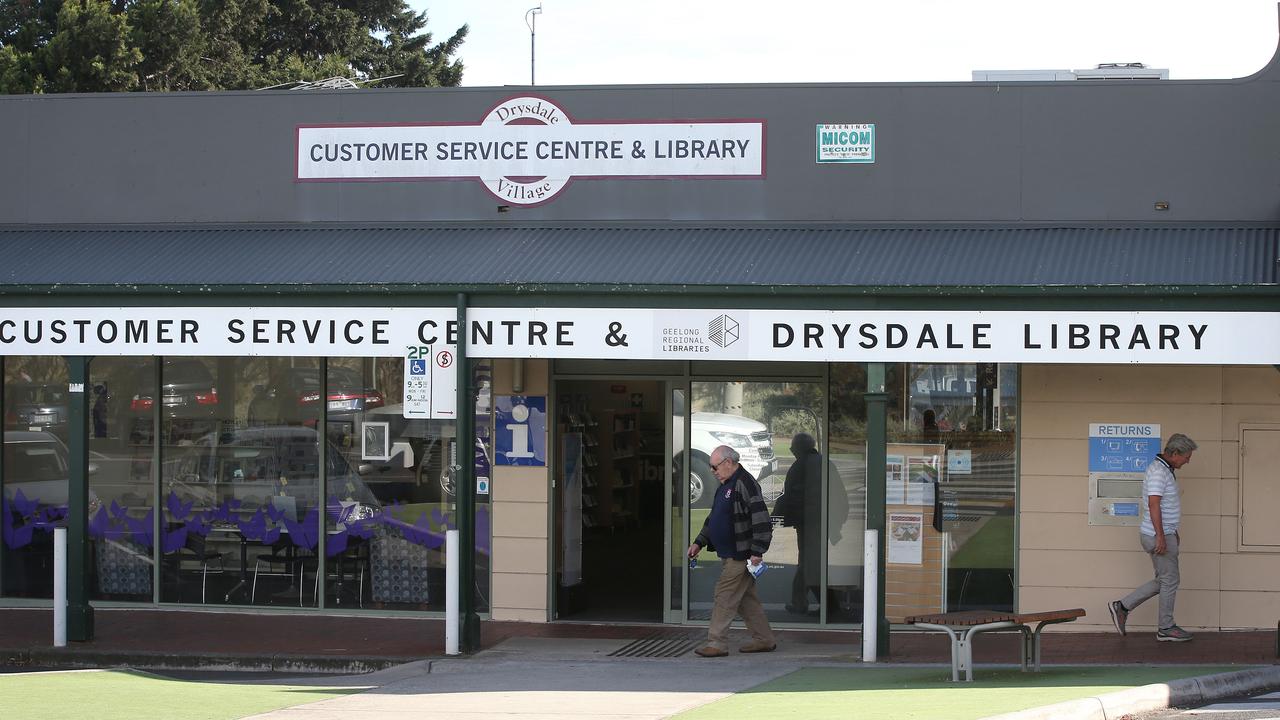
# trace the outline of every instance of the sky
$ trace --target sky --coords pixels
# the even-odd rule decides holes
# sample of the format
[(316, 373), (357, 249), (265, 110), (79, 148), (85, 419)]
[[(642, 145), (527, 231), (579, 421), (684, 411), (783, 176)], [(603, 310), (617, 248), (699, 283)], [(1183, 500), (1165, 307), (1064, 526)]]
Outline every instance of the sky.
[[(542, 13), (536, 17), (536, 85), (821, 82), (898, 82), (969, 81), (973, 70), (1093, 68), (1100, 63), (1144, 62), (1148, 67), (1169, 69), (1170, 79), (1239, 78), (1259, 70), (1274, 55), (1280, 23), (1276, 0), (1076, 0), (1072, 2), (925, 0), (645, 0), (541, 0)], [(412, 8), (428, 11), (428, 28), (440, 42), (465, 22), (471, 30), (458, 55), (464, 62), (463, 86), (529, 85), (530, 79), (530, 34), (525, 15), (539, 0), (409, 0)]]

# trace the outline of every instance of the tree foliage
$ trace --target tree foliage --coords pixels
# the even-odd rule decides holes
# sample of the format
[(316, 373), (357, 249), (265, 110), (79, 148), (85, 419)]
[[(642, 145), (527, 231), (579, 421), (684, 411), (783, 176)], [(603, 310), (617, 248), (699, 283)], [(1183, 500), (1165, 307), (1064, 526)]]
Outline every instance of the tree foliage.
[(339, 77), (364, 80), (397, 76), (380, 82), (380, 86), (452, 86), (461, 83), (462, 62), (454, 58), (469, 29), (464, 25), (445, 41), (436, 43), (426, 30), (427, 14), (414, 12), (404, 0), (0, 0), (0, 93), (239, 90)]

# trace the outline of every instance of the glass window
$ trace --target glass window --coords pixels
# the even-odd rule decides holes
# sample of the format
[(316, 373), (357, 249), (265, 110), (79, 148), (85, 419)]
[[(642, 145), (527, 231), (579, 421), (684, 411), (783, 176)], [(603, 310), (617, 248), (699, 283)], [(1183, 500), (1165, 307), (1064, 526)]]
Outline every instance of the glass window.
[[(893, 514), (895, 494), (905, 515), (920, 511), (925, 517), (920, 564), (938, 583), (920, 597), (922, 611), (977, 609), (1012, 610), (1014, 594), (1014, 522), (1017, 416), (1017, 365), (984, 364), (907, 364), (896, 366), (890, 375), (889, 456), (890, 471), (889, 510)], [(933, 529), (935, 510), (943, 515)], [(896, 530), (891, 516), (889, 534)], [(894, 582), (890, 571), (886, 583)]]
[(93, 551), (95, 580), (92, 585), (92, 597), (96, 599), (151, 601), (153, 597), (154, 557), (154, 512), (153, 445), (138, 441), (151, 433), (156, 364), (153, 358), (99, 357), (90, 362), (91, 405), (88, 422), (90, 460), (89, 485), (92, 504), (88, 526)]
[[(305, 606), (317, 605), (320, 510), (320, 464), (319, 401), (298, 381), (319, 366), (313, 358), (166, 358), (161, 366), (159, 412), (162, 502), (161, 544), (162, 554), (162, 601)], [(335, 471), (333, 478), (352, 476)], [(355, 497), (368, 497), (357, 490)]]
[(831, 365), (830, 388), (830, 434), (827, 491), (827, 580), (828, 588), (826, 617), (828, 623), (862, 623), (863, 542), (866, 523), (866, 372), (864, 364), (841, 363)]
[(3, 531), (0, 547), (0, 581), (0, 594), (15, 597), (51, 598), (53, 573), (53, 529), (65, 526), (68, 506), (69, 454), (66, 442), (68, 430), (67, 366), (63, 358), (46, 356), (16, 356), (4, 358), (3, 414), (4, 418), (3, 465), (3, 486), (0, 490), (0, 521)]
[[(326, 499), (326, 606), (444, 610), (444, 532), (456, 526), (455, 470), (459, 455), (455, 421), (404, 417), (403, 378), (404, 358), (370, 358), (331, 358), (328, 362), (328, 435), (331, 458), (342, 463), (340, 474), (332, 471)], [(477, 478), (489, 479), (489, 362), (475, 363), (476, 402), (474, 407), (476, 434), (472, 444)], [(487, 612), (490, 542), (488, 494), (477, 496), (476, 573), (478, 609)], [(354, 489), (366, 493), (367, 501), (353, 496)]]

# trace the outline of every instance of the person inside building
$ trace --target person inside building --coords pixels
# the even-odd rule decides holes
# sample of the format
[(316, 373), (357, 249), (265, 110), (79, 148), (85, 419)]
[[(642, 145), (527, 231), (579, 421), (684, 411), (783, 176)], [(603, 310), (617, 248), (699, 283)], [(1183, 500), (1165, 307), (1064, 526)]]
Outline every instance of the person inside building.
[(1157, 455), (1146, 469), (1143, 488), (1147, 503), (1143, 506), (1139, 537), (1142, 547), (1150, 555), (1155, 577), (1122, 599), (1111, 602), (1108, 607), (1115, 627), (1121, 635), (1125, 635), (1127, 618), (1130, 612), (1150, 598), (1159, 595), (1159, 613), (1156, 637), (1157, 641), (1184, 642), (1193, 639), (1191, 634), (1174, 623), (1175, 598), (1179, 585), (1179, 528), (1181, 512), (1180, 491), (1174, 472), (1189, 462), (1198, 445), (1184, 434), (1173, 434), (1167, 441), (1163, 452)]
[(753, 640), (738, 650), (744, 653), (772, 652), (776, 647), (774, 636), (757, 593), (756, 574), (763, 571), (763, 555), (768, 551), (772, 536), (772, 526), (759, 483), (740, 463), (739, 452), (721, 444), (710, 455), (711, 470), (720, 484), (716, 489), (713, 505), (699, 533), (687, 552), (689, 558), (695, 558), (705, 547), (717, 553), (721, 560), (721, 573), (714, 590), (714, 603), (706, 645), (694, 652), (701, 657), (722, 657), (728, 655), (728, 630), (735, 616), (741, 615)]
[[(802, 431), (793, 437), (790, 449), (795, 459), (787, 473), (782, 494), (775, 505), (774, 515), (783, 517), (783, 525), (796, 528), (798, 555), (796, 572), (793, 578), (790, 602), (786, 606), (787, 612), (804, 615), (808, 613), (810, 592), (815, 599), (820, 597), (818, 584), (822, 559), (822, 454), (817, 450), (814, 436)], [(848, 497), (836, 467), (830, 465), (829, 472), (830, 497), (828, 501), (829, 509), (828, 538), (833, 545), (841, 539), (841, 527), (848, 513)]]

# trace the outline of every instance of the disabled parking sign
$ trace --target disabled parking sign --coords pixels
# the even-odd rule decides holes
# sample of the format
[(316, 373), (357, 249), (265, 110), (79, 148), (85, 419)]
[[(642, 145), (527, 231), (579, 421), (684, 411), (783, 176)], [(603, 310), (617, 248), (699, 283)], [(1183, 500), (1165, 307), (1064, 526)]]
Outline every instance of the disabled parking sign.
[(450, 419), (456, 417), (456, 374), (454, 349), (450, 346), (407, 346), (405, 354), (402, 415), (406, 418), (433, 419)]

